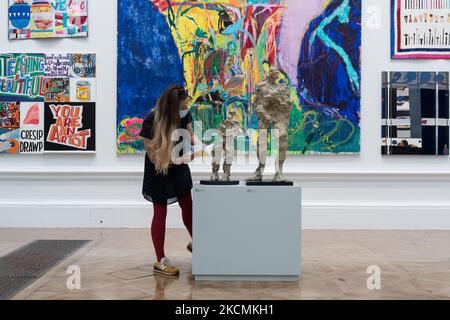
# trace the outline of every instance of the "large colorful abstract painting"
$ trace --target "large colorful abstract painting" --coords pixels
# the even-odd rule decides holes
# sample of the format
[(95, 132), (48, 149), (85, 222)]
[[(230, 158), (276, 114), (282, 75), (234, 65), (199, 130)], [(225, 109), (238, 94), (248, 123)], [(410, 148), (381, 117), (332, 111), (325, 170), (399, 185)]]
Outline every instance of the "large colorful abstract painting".
[(49, 54), (5, 53), (0, 55), (0, 153), (7, 153), (36, 154), (50, 152), (95, 152), (95, 142), (96, 58), (95, 54)]
[(87, 37), (88, 33), (88, 0), (9, 0), (9, 6), (8, 14), (9, 18), (9, 39), (13, 40), (20, 39), (47, 38), (82, 37)]
[(449, 155), (449, 79), (449, 72), (384, 72), (382, 76), (383, 85), (382, 90), (382, 155)]
[(289, 150), (291, 154), (356, 154), (360, 152), (360, 97), (361, 87), (360, 64), (361, 29), (361, 0), (213, 0), (194, 1), (176, 0), (118, 0), (118, 87), (117, 138), (118, 152), (124, 154), (144, 153), (143, 141), (138, 137), (143, 117), (153, 109), (159, 96), (167, 85), (174, 83), (186, 85), (192, 98), (190, 108), (195, 120), (201, 122), (203, 131), (217, 127), (231, 107), (238, 112), (242, 127), (247, 134), (251, 147), (256, 140), (257, 118), (253, 111), (254, 91), (256, 85), (266, 78), (266, 73), (271, 66), (277, 67), (282, 75), (278, 81), (289, 84), (294, 108), (290, 119)]
[(391, 30), (391, 56), (395, 59), (450, 59), (450, 0), (391, 0)]

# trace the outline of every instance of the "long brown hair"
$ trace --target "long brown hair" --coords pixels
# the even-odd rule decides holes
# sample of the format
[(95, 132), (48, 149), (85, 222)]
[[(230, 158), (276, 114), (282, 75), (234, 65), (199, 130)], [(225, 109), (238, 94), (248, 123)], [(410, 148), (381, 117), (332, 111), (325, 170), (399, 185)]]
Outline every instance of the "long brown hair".
[(157, 172), (161, 174), (167, 174), (171, 161), (171, 157), (173, 145), (172, 136), (173, 132), (177, 129), (180, 121), (180, 117), (179, 113), (180, 109), (180, 102), (188, 98), (188, 94), (183, 86), (171, 85), (165, 89), (165, 90), (157, 102), (157, 107), (155, 110), (155, 114), (153, 130), (153, 137), (151, 145), (152, 150), (154, 150), (156, 156), (154, 162)]

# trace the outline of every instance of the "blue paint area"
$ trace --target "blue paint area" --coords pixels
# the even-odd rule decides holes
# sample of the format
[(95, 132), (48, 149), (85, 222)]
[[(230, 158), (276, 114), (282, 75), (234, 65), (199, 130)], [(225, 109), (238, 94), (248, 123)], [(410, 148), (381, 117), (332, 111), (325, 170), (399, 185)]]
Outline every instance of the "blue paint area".
[(19, 29), (23, 29), (29, 26), (30, 21), (31, 9), (30, 5), (27, 3), (15, 3), (9, 7), (9, 19), (13, 27)]
[(185, 83), (183, 75), (182, 67), (177, 48), (171, 34), (165, 18), (148, 0), (119, 0), (118, 7), (119, 14), (118, 19), (118, 87), (117, 98), (118, 108), (117, 113), (118, 127), (122, 120), (128, 117), (138, 117), (143, 118), (156, 104), (158, 98), (167, 86), (174, 83), (179, 84)]
[(391, 77), (388, 84), (398, 84), (407, 86), (420, 85), (424, 85), (429, 84), (433, 87), (438, 83), (445, 85), (447, 85), (446, 78), (444, 73), (428, 72), (391, 72)]
[[(309, 138), (310, 141), (322, 140), (339, 124), (338, 131), (330, 136), (330, 144), (340, 145), (336, 148), (330, 148), (325, 142), (308, 151), (322, 152), (327, 151), (335, 153), (340, 152), (360, 152), (359, 134), (360, 116), (360, 81), (361, 77), (360, 60), (361, 32), (361, 0), (334, 0), (324, 9), (323, 13), (311, 22), (303, 38), (298, 67), (298, 93), (304, 112), (313, 110), (317, 112), (316, 130), (312, 128), (306, 128), (307, 131), (315, 131)], [(349, 135), (353, 137), (347, 141)]]

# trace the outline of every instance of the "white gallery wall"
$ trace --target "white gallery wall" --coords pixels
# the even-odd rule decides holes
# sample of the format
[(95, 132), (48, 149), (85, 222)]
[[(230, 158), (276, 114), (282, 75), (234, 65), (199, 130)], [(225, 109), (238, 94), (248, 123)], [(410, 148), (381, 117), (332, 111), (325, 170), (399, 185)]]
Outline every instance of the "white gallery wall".
[[(306, 156), (290, 157), (285, 166), (286, 175), (303, 187), (303, 228), (374, 229), (450, 229), (450, 157), (400, 156), (381, 157), (380, 146), (381, 71), (450, 71), (450, 60), (420, 60), (391, 61), (390, 56), (390, 0), (363, 0), (362, 89), (362, 150), (360, 156)], [(0, 52), (36, 52), (55, 53), (76, 52), (97, 54), (97, 155), (0, 155), (0, 227), (148, 227), (152, 216), (151, 205), (142, 199), (141, 188), (144, 156), (117, 156), (115, 143), (116, 123), (116, 60), (117, 0), (89, 0), (89, 38), (82, 39), (7, 41), (7, 1), (0, 1)], [(243, 179), (255, 168), (252, 164), (240, 164), (232, 168), (237, 178)], [(195, 164), (191, 167), (195, 181), (208, 176), (209, 165)], [(181, 227), (181, 219), (176, 205), (171, 208), (168, 223), (169, 227)]]

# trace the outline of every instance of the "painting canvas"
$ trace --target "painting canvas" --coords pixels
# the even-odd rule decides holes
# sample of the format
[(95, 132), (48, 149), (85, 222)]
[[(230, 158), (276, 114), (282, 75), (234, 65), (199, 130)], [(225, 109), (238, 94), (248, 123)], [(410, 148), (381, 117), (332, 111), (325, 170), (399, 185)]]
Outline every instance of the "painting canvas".
[(87, 37), (88, 33), (88, 0), (9, 0), (9, 6), (8, 12), (9, 22), (9, 39), (13, 40), (20, 39), (53, 38), (78, 37)]
[(20, 154), (42, 154), (44, 151), (44, 103), (40, 102), (22, 102), (20, 105)]
[(95, 78), (96, 74), (96, 54), (68, 54), (69, 64), (69, 76), (72, 78)]
[(254, 151), (256, 140), (257, 118), (253, 108), (255, 86), (264, 80), (269, 67), (277, 67), (282, 75), (278, 81), (289, 84), (293, 108), (289, 129), (289, 153), (294, 154), (358, 154), (360, 150), (360, 97), (361, 87), (360, 64), (361, 29), (361, 0), (258, 0), (248, 1), (226, 0), (221, 1), (143, 0), (118, 0), (118, 79), (117, 142), (118, 152), (124, 154), (144, 153), (143, 141), (138, 136), (144, 116), (154, 108), (158, 98), (166, 86), (173, 83), (186, 85), (191, 96), (190, 110), (196, 122), (200, 122), (203, 130), (217, 128), (229, 109), (233, 109), (238, 113), (241, 126), (247, 134), (248, 143)]
[(11, 130), (18, 129), (20, 128), (20, 108), (19, 103), (15, 102), (0, 102), (0, 133)]
[(18, 102), (0, 102), (0, 153), (6, 153), (10, 154), (19, 152), (19, 143), (20, 121), (20, 106)]
[(47, 102), (70, 102), (70, 92), (69, 83), (70, 83), (68, 78), (46, 78), (44, 82), (45, 100)]
[(44, 78), (45, 58), (45, 54), (21, 54), (9, 53), (1, 54), (0, 52), (0, 101), (44, 101)]
[(45, 54), (45, 68), (44, 72), (45, 77), (49, 77), (56, 78), (60, 77), (65, 78), (69, 77), (69, 72), (70, 58), (69, 54)]
[(384, 72), (382, 77), (382, 155), (449, 155), (449, 72)]
[(45, 106), (45, 152), (91, 152), (95, 151), (95, 103), (67, 103), (63, 104), (51, 103), (46, 103)]
[(391, 56), (395, 59), (450, 59), (450, 0), (391, 0)]
[(41, 54), (14, 53), (10, 54), (0, 54), (0, 153), (39, 154), (49, 152), (95, 152), (95, 142), (96, 58), (95, 54)]

